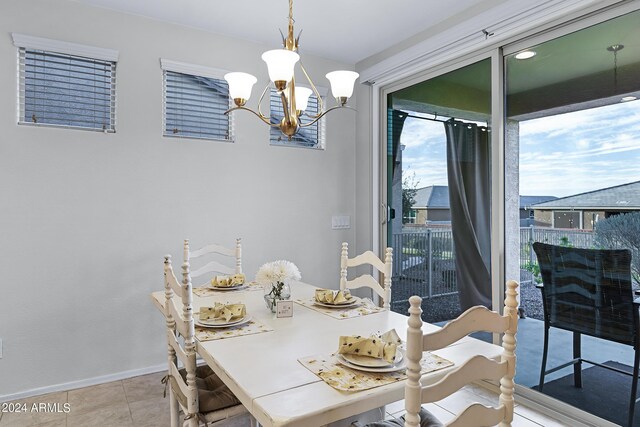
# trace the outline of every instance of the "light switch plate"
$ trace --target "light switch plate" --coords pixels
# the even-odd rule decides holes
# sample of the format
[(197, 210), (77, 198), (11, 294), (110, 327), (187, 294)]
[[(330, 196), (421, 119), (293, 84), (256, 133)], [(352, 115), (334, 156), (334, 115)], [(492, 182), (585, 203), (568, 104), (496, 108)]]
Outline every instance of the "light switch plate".
[(332, 217), (332, 229), (349, 229), (350, 227), (350, 216), (348, 215), (335, 215), (333, 216)]
[(0, 339), (0, 360), (2, 357), (3, 352), (2, 349), (2, 339)]

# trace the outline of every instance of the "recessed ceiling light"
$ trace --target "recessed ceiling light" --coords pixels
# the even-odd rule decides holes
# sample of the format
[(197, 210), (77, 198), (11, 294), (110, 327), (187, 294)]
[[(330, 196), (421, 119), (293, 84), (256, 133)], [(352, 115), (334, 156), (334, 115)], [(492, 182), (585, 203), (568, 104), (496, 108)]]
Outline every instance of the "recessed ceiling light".
[(515, 55), (515, 58), (518, 59), (522, 60), (531, 58), (535, 56), (536, 54), (536, 52), (532, 51), (524, 51)]
[(621, 102), (627, 102), (632, 101), (637, 99), (637, 97), (633, 96), (626, 96), (622, 98), (621, 97)]

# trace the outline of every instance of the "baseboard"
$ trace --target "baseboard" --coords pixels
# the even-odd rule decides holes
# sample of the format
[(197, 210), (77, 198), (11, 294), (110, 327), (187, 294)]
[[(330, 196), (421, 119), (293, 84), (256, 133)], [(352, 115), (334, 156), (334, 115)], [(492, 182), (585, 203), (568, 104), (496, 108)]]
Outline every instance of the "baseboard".
[(65, 391), (116, 381), (133, 377), (167, 370), (167, 364), (162, 364), (153, 366), (137, 369), (86, 379), (48, 386), (28, 390), (12, 394), (0, 395), (0, 402), (6, 402), (46, 394), (56, 392)]

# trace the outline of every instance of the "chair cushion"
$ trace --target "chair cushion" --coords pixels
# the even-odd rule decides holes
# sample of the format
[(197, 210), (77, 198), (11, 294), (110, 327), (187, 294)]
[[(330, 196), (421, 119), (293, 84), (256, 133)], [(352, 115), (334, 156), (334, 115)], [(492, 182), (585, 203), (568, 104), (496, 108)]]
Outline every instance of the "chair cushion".
[[(196, 367), (196, 386), (198, 390), (199, 410), (202, 413), (210, 412), (219, 410), (241, 404), (237, 398), (231, 391), (213, 371), (210, 367), (205, 365)], [(186, 371), (182, 368), (179, 372), (186, 381)]]
[[(420, 419), (420, 427), (444, 427), (444, 424), (439, 421), (432, 413), (422, 407), (419, 413)], [(405, 417), (402, 415), (401, 419), (397, 419), (375, 422), (367, 424), (367, 427), (404, 427)]]

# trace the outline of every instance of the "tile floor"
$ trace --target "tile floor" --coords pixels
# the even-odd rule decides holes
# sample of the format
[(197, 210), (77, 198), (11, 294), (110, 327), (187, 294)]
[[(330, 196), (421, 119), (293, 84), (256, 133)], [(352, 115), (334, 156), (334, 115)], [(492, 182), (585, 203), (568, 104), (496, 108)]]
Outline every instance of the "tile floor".
[[(64, 402), (70, 405), (70, 413), (0, 413), (0, 427), (14, 426), (19, 427), (127, 427), (131, 426), (142, 427), (169, 427), (169, 401), (163, 398), (164, 387), (160, 382), (165, 372), (161, 372), (65, 392), (60, 392), (19, 400), (20, 404), (26, 403), (29, 408), (34, 403), (59, 403), (62, 409)], [(434, 404), (424, 405), (444, 422), (451, 420), (454, 412), (459, 411), (471, 402), (479, 402), (487, 404), (497, 404), (497, 396), (484, 388), (476, 386), (469, 386), (459, 392)], [(552, 427), (565, 425), (543, 414), (517, 404), (513, 427), (534, 427), (539, 426)], [(387, 418), (403, 416), (404, 401), (386, 406)], [(248, 419), (241, 419), (234, 427), (249, 426)]]

